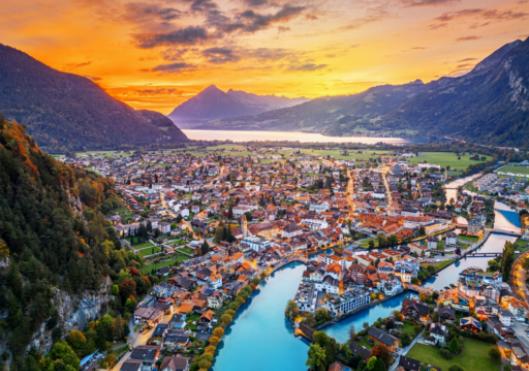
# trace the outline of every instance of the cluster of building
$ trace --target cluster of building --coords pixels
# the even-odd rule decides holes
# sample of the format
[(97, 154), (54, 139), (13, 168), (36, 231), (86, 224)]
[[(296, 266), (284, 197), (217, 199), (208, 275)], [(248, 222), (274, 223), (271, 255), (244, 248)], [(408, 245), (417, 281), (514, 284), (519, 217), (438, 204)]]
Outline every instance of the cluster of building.
[[(454, 202), (452, 209), (438, 207), (444, 198), (443, 188), (447, 175), (440, 166), (428, 164), (413, 165), (396, 157), (382, 157), (375, 161), (340, 161), (321, 156), (297, 153), (296, 161), (283, 158), (272, 151), (249, 148), (253, 156), (225, 156), (222, 152), (208, 151), (197, 155), (184, 151), (135, 152), (113, 157), (101, 156), (85, 157), (74, 161), (112, 177), (128, 205), (128, 213), (112, 216), (111, 221), (124, 239), (137, 234), (145, 227), (160, 236), (159, 246), (166, 246), (165, 240), (186, 235), (195, 256), (176, 266), (159, 269), (157, 273), (164, 278), (137, 306), (133, 318), (135, 324), (144, 329), (145, 345), (133, 348), (121, 370), (131, 371), (153, 369), (161, 354), (171, 355), (162, 359), (161, 370), (188, 370), (190, 349), (194, 340), (207, 341), (217, 323), (219, 310), (255, 279), (293, 261), (302, 261), (308, 265), (294, 300), (301, 312), (314, 313), (323, 308), (335, 319), (355, 312), (377, 300), (399, 294), (418, 277), (422, 266), (455, 257), (463, 247), (458, 237), (460, 233), (481, 237), (487, 221), (485, 197), (464, 196)], [(468, 314), (459, 325), (465, 328), (482, 325), (480, 320), (501, 339), (504, 357), (510, 357), (513, 365), (524, 364), (518, 349), (526, 349), (527, 344), (516, 339), (517, 326), (527, 314), (498, 275), (472, 270), (464, 271), (457, 287), (443, 291), (439, 298), (439, 313), (451, 318), (452, 310), (476, 314), (476, 319)], [(429, 321), (430, 312), (419, 301), (407, 301), (402, 313), (427, 322), (429, 341), (441, 345), (447, 332), (443, 324)], [(476, 185), (480, 192), (491, 193), (495, 190), (511, 188), (519, 195), (522, 185), (493, 174), (481, 178)], [(368, 332), (370, 337), (394, 350), (401, 346), (395, 336), (374, 328)], [(222, 229), (228, 229), (229, 239)]]

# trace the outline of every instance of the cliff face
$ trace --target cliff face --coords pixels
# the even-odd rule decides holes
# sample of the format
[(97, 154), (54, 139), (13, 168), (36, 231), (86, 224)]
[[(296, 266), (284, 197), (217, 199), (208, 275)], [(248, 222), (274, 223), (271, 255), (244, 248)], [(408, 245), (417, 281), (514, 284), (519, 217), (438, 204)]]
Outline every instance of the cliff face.
[[(52, 300), (57, 311), (58, 319), (58, 326), (66, 333), (73, 329), (85, 328), (89, 322), (96, 319), (104, 312), (111, 300), (110, 289), (111, 281), (108, 277), (99, 290), (88, 290), (80, 294), (73, 294), (57, 288), (53, 288), (53, 298)], [(42, 323), (33, 335), (31, 340), (26, 349), (38, 349), (44, 353), (48, 352), (53, 344), (53, 338), (52, 329), (47, 328), (46, 323)]]

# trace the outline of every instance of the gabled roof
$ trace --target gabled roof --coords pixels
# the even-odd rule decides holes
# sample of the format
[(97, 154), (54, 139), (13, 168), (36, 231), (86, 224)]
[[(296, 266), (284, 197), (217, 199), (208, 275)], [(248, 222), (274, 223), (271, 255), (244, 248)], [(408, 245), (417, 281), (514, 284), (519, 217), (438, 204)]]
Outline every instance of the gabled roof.
[(399, 360), (399, 366), (403, 367), (406, 371), (419, 371), (421, 368), (421, 362), (412, 358), (410, 358), (405, 356), (401, 356)]
[(398, 339), (392, 335), (385, 331), (376, 327), (370, 327), (368, 331), (368, 335), (374, 338), (378, 341), (388, 346), (392, 346), (396, 344), (398, 341)]

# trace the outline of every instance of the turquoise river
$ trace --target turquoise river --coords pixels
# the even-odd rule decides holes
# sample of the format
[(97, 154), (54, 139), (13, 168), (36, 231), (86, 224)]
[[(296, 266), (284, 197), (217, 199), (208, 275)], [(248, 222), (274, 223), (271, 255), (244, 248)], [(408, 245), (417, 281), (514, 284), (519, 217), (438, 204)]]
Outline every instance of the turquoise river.
[[(260, 290), (253, 298), (248, 306), (239, 314), (231, 328), (227, 332), (224, 338), (214, 365), (214, 371), (279, 371), (283, 370), (296, 371), (306, 370), (307, 344), (294, 336), (292, 329), (285, 320), (284, 310), (288, 301), (294, 296), (305, 269), (304, 265), (294, 263), (276, 272), (261, 285)], [(364, 323), (371, 325), (379, 318), (388, 317), (394, 310), (399, 310), (404, 299), (414, 294), (405, 293), (361, 311), (325, 329), (325, 332), (341, 342), (345, 342), (349, 337), (351, 326), (357, 331), (362, 329)], [(441, 289), (457, 281), (459, 272), (470, 266), (486, 268), (489, 258), (474, 258), (470, 257), (459, 261), (440, 272), (425, 285), (437, 289)], [(479, 251), (488, 252), (501, 252), (506, 241), (514, 241), (515, 237), (492, 233)]]

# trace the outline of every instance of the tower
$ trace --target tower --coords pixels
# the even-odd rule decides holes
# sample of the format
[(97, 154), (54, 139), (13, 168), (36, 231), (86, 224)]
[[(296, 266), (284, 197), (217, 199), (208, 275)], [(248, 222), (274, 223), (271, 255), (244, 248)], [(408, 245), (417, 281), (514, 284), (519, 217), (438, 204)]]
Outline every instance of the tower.
[(241, 217), (241, 229), (243, 237), (244, 238), (248, 237), (248, 222), (245, 214), (244, 213)]

